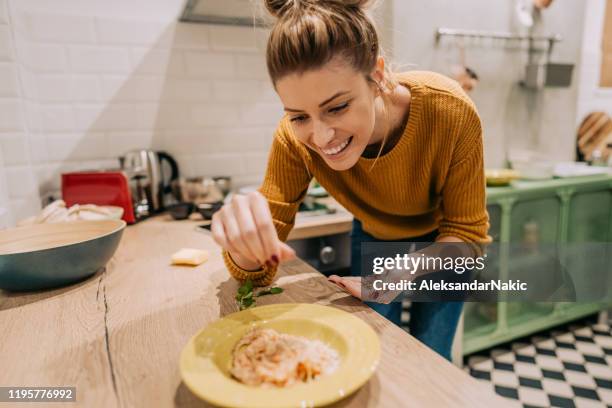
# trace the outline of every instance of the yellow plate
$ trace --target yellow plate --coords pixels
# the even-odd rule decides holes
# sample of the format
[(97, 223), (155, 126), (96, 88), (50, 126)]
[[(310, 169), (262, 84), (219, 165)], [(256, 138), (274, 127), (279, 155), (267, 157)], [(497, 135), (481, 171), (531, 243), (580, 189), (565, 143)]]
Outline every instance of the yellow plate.
[[(211, 403), (229, 407), (311, 407), (329, 404), (348, 396), (368, 381), (375, 370), (380, 358), (380, 343), (377, 335), (370, 326), (357, 317), (336, 308), (311, 304), (275, 304), (251, 309), (231, 314), (211, 324), (192, 337), (181, 353), (180, 360), (180, 370), (183, 381), (194, 394)], [(331, 374), (305, 384), (300, 384), (284, 388), (263, 388), (244, 385), (230, 377), (231, 353), (234, 346), (245, 333), (254, 326), (271, 328), (281, 332), (320, 340), (332, 347), (340, 354), (341, 362), (337, 370)]]

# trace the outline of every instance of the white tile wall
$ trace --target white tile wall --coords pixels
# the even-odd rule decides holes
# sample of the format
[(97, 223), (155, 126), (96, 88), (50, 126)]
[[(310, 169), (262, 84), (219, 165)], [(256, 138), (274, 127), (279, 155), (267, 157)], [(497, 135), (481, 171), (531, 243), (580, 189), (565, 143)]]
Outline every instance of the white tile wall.
[(21, 104), (19, 99), (0, 99), (0, 131), (8, 131), (13, 132), (22, 130), (24, 123), (21, 108)]
[(8, 24), (8, 13), (6, 5), (6, 0), (0, 0), (0, 24)]
[(73, 72), (86, 73), (121, 73), (128, 74), (130, 70), (130, 66), (128, 54), (128, 49), (124, 48), (118, 48), (99, 45), (94, 46), (71, 46), (69, 49), (69, 56), (70, 66)]
[[(183, 7), (184, 0), (90, 0), (86, 2), (79, 0), (0, 0), (0, 152), (5, 156), (0, 165), (0, 207), (10, 207), (13, 221), (37, 211), (39, 198), (59, 189), (59, 175), (64, 171), (117, 165), (117, 157), (128, 150), (144, 147), (163, 149), (175, 155), (184, 174), (188, 176), (228, 174), (234, 177), (235, 184), (259, 182), (263, 174), (274, 129), (282, 114), (281, 106), (268, 80), (264, 55), (266, 31), (259, 29), (178, 23), (177, 18)], [(490, 92), (511, 103), (521, 102), (516, 89), (508, 86), (516, 72), (505, 68), (521, 58), (508, 52), (507, 58), (484, 49), (467, 53), (484, 79), (474, 95), (487, 124), (486, 144), (489, 155), (499, 156), (503, 150), (503, 137), (513, 137), (506, 125), (515, 118), (525, 120), (527, 113), (508, 112), (507, 105), (489, 102)], [(446, 67), (456, 54), (452, 47), (443, 48), (439, 54), (432, 54), (433, 24), (456, 25), (457, 19), (449, 13), (441, 13), (432, 21), (418, 21), (411, 26), (407, 22), (428, 10), (414, 3), (406, 4), (397, 0), (387, 0), (397, 16), (382, 27), (395, 47), (396, 63), (417, 62), (419, 68)], [(483, 28), (502, 29), (511, 9), (506, 6), (494, 12), (499, 18), (488, 21), (472, 20), (473, 25), (484, 24)], [(574, 119), (570, 113), (561, 121), (548, 111), (542, 116), (547, 125), (554, 121), (553, 131)], [(571, 94), (551, 94), (549, 98), (566, 102), (551, 102), (572, 111)], [(566, 154), (567, 142), (546, 145), (558, 155)], [(565, 35), (569, 49), (574, 50), (572, 35)], [(591, 75), (595, 65), (587, 65), (582, 75)], [(567, 13), (556, 11), (561, 22), (568, 19)], [(449, 1), (436, 0), (434, 6), (449, 6)], [(588, 94), (580, 95), (586, 102), (594, 99)], [(452, 6), (451, 13), (459, 13), (459, 8)], [(506, 72), (500, 82), (499, 70)]]
[(194, 50), (190, 50), (185, 52), (184, 56), (187, 76), (194, 78), (223, 78), (225, 79), (236, 77), (236, 65), (235, 56), (231, 54), (216, 53), (212, 53), (204, 51)]
[(0, 136), (0, 150), (3, 154), (5, 166), (10, 166), (27, 165), (29, 161), (28, 147), (26, 141), (25, 135), (19, 134), (2, 133)]
[(96, 19), (95, 24), (98, 42), (104, 44), (110, 44), (124, 47), (131, 44), (136, 45), (162, 45), (167, 47), (171, 47), (171, 37), (166, 34), (167, 24), (162, 21), (150, 21), (142, 19), (120, 19), (116, 18), (100, 18)]
[(17, 70), (14, 64), (8, 63), (0, 63), (0, 97), (18, 97), (18, 81)]
[(13, 51), (11, 35), (10, 30), (8, 25), (0, 25), (0, 61), (12, 60), (13, 55)]
[(70, 10), (57, 10), (56, 13), (31, 12), (25, 11), (18, 16), (28, 38), (40, 42), (79, 43), (95, 43), (94, 19), (83, 16), (69, 15)]

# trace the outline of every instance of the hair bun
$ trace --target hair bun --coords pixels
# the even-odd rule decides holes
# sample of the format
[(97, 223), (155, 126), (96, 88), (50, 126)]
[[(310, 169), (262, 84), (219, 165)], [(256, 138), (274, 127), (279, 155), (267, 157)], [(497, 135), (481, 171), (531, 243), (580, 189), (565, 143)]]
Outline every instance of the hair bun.
[(364, 9), (368, 7), (372, 0), (264, 0), (265, 7), (274, 17), (279, 18), (283, 16), (288, 10), (296, 9), (307, 6), (314, 6), (325, 7), (325, 5), (329, 5), (350, 7)]
[(294, 7), (295, 0), (264, 0), (265, 7), (274, 17), (279, 18), (288, 10)]

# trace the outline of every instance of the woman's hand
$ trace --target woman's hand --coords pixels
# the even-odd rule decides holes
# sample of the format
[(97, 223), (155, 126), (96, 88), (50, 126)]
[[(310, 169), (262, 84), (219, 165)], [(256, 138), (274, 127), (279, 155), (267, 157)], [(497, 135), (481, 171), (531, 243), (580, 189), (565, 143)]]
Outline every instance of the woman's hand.
[(373, 285), (373, 280), (377, 278), (374, 276), (369, 276), (365, 278), (365, 284), (362, 277), (351, 276), (345, 277), (341, 277), (337, 275), (330, 275), (328, 280), (342, 288), (346, 292), (359, 299), (365, 301), (387, 304), (390, 303), (398, 297), (401, 293), (401, 291), (382, 290), (374, 290)]
[(282, 261), (295, 258), (295, 251), (279, 239), (272, 219), (267, 200), (258, 192), (253, 192), (246, 195), (237, 194), (233, 196), (230, 202), (226, 204), (213, 215), (211, 229), (215, 242), (227, 251), (236, 264), (241, 268), (247, 270), (258, 270), (264, 265), (271, 267), (276, 265)]

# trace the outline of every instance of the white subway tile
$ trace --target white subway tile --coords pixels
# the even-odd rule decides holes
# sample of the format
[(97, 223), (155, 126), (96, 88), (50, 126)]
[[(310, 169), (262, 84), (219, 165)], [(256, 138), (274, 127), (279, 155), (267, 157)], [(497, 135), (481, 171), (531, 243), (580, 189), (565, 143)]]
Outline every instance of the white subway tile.
[(145, 101), (155, 101), (159, 99), (162, 92), (164, 78), (160, 76), (142, 75), (131, 75), (127, 77), (123, 76), (107, 76), (102, 79), (102, 86), (105, 91), (105, 100), (120, 102)]
[(40, 199), (39, 198), (38, 193), (36, 193), (24, 198), (15, 199), (10, 201), (10, 210), (12, 214), (12, 217), (15, 222), (19, 222), (19, 221), (38, 214), (41, 209)]
[(195, 167), (193, 163), (193, 159), (191, 155), (175, 154), (174, 156), (177, 161), (180, 170), (181, 176), (187, 178), (191, 177), (195, 177), (197, 174)]
[(139, 128), (139, 118), (136, 117), (133, 105), (129, 104), (119, 104), (112, 103), (104, 105), (79, 105), (75, 108), (76, 124), (76, 128), (81, 131), (91, 131), (95, 132), (109, 130), (134, 130)]
[(211, 95), (210, 84), (207, 80), (198, 79), (167, 78), (163, 86), (163, 90), (160, 98), (162, 103), (169, 102), (203, 102), (211, 100)]
[(109, 156), (114, 157), (118, 157), (126, 153), (131, 150), (151, 148), (152, 144), (153, 134), (149, 132), (132, 132), (118, 131), (116, 132), (109, 132), (108, 134)]
[(262, 51), (257, 47), (256, 36), (257, 28), (247, 27), (221, 26), (215, 26), (211, 25), (209, 28), (210, 38), (210, 46), (212, 50), (217, 51), (259, 52)]
[(174, 30), (172, 38), (172, 46), (176, 48), (190, 48), (207, 49), (209, 40), (208, 37), (208, 26), (203, 24), (182, 23), (178, 22), (174, 27)]
[(32, 169), (28, 166), (13, 166), (5, 168), (5, 174), (7, 183), (9, 198), (13, 199), (22, 198), (34, 195), (38, 193), (38, 187)]
[(94, 129), (97, 131), (106, 130), (99, 125), (99, 119), (103, 114), (106, 105), (98, 104), (80, 104), (74, 107), (75, 117), (75, 127), (77, 131), (87, 131), (90, 129)]
[(221, 104), (195, 104), (191, 106), (191, 116), (193, 123), (197, 126), (208, 126), (213, 127), (234, 125), (240, 121), (236, 107), (230, 104), (223, 105)]
[(214, 100), (218, 101), (233, 102), (239, 102), (259, 100), (261, 99), (264, 92), (261, 80), (252, 80), (230, 79), (226, 80), (220, 79), (212, 81), (212, 85)]
[(243, 156), (240, 154), (219, 154), (205, 155), (198, 155), (193, 157), (193, 165), (197, 176), (211, 176), (224, 175), (233, 176), (243, 174), (245, 173), (245, 165)]
[(265, 151), (265, 135), (268, 129), (262, 128), (256, 128), (250, 127), (248, 128), (239, 128), (218, 130), (216, 131), (213, 129), (203, 134), (204, 145), (212, 145), (217, 146), (217, 151), (225, 153), (260, 152)]
[(17, 97), (19, 93), (18, 86), (18, 81), (17, 72), (16, 68), (14, 64), (6, 63), (0, 63), (0, 96), (7, 97)]
[[(27, 127), (31, 135), (42, 132), (41, 108), (39, 102), (25, 101), (24, 105)], [(22, 72), (25, 70), (21, 70)]]
[(283, 109), (280, 103), (258, 103), (247, 105), (241, 108), (241, 123), (248, 125), (274, 125), (279, 122), (283, 115)]
[(260, 82), (262, 89), (261, 96), (261, 100), (263, 101), (274, 102), (279, 103), (280, 100), (279, 97), (271, 83), (269, 79), (265, 79), (267, 80)]
[(89, 75), (68, 75), (46, 74), (40, 74), (36, 77), (38, 97), (41, 101), (76, 102), (81, 102), (96, 101), (100, 99), (100, 85), (97, 76)]
[(39, 163), (48, 162), (48, 152), (45, 135), (31, 135), (28, 137), (29, 141), (29, 151), (30, 155), (31, 163)]
[(11, 34), (8, 25), (0, 25), (0, 61), (13, 60), (13, 46)]
[(170, 42), (169, 40), (170, 36), (166, 34), (170, 27), (168, 24), (160, 21), (152, 21), (136, 19), (102, 18), (98, 18), (95, 25), (99, 44), (116, 44), (120, 45), (135, 44), (142, 44), (158, 46), (168, 46)]
[(233, 54), (215, 54), (204, 52), (192, 51), (188, 51), (184, 54), (187, 75), (191, 77), (208, 78), (233, 78), (235, 75), (235, 67)]
[(22, 15), (27, 32), (33, 40), (48, 42), (92, 43), (95, 43), (94, 26), (94, 21), (91, 17), (83, 16), (58, 14), (31, 12), (24, 12)]
[(263, 183), (264, 174), (246, 174), (232, 177), (232, 185), (237, 189), (241, 187), (248, 186), (254, 186), (258, 187)]
[(105, 133), (88, 133), (86, 134), (72, 134), (66, 135), (56, 134), (47, 136), (47, 147), (49, 160), (54, 161), (75, 161), (97, 159), (108, 157), (108, 145)]
[(67, 64), (66, 49), (63, 45), (38, 44), (27, 42), (20, 42), (17, 51), (21, 59), (25, 66), (35, 72), (65, 72), (67, 69)]
[(8, 12), (6, 0), (0, 0), (0, 23), (8, 24)]
[(47, 193), (61, 189), (61, 175), (68, 172), (77, 171), (80, 163), (70, 162), (52, 162), (42, 165), (38, 165), (34, 167), (34, 169), (39, 185), (39, 191)]
[(25, 100), (30, 102), (39, 100), (38, 88), (37, 79), (36, 75), (32, 73), (32, 71), (28, 69), (18, 69), (18, 75), (21, 79), (22, 91), (22, 95)]
[(160, 50), (157, 48), (145, 48), (139, 47), (132, 49), (130, 54), (132, 71), (137, 74), (157, 74), (169, 76), (175, 76), (182, 75), (185, 71), (182, 51), (174, 49), (170, 50)]
[(236, 75), (240, 78), (255, 79), (267, 79), (269, 78), (264, 54), (258, 54), (256, 55), (237, 55), (236, 67), (237, 69)]
[(157, 129), (158, 119), (158, 113), (160, 104), (156, 101), (152, 103), (137, 103), (133, 104), (133, 108), (136, 121), (136, 128), (141, 130), (152, 131)]
[(156, 127), (162, 130), (170, 129), (175, 130), (182, 130), (192, 128), (194, 127), (194, 122), (191, 116), (190, 109), (192, 105), (190, 104), (168, 103), (164, 103), (159, 106)]
[(10, 210), (8, 198), (6, 202), (0, 202), (0, 230), (9, 228), (13, 226), (14, 226), (13, 217), (12, 219), (12, 214)]
[(28, 152), (25, 134), (2, 134), (0, 137), (0, 150), (6, 166), (24, 165), (29, 163)]
[(36, 177), (40, 192), (44, 192), (43, 195), (45, 195), (52, 191), (61, 190), (61, 174), (57, 170), (60, 164), (55, 163), (51, 164), (37, 165), (33, 167), (34, 172)]
[(66, 105), (60, 105), (53, 104), (49, 105), (41, 105), (40, 110), (41, 130), (45, 132), (57, 132), (72, 131), (75, 127), (74, 114), (71, 107)]
[(8, 99), (6, 100), (0, 100), (0, 130), (11, 131), (22, 131), (24, 126), (23, 118), (22, 114), (21, 107), (19, 100), (13, 99)]
[(266, 169), (268, 157), (268, 153), (247, 153), (243, 155), (243, 159), (246, 164), (245, 169), (246, 174), (259, 174), (264, 175)]
[(69, 53), (69, 58), (72, 69), (77, 72), (82, 73), (129, 73), (130, 67), (127, 49), (123, 48), (98, 47), (82, 46), (75, 46), (70, 48)]
[(170, 131), (163, 131), (161, 134), (159, 148), (163, 149), (176, 156), (193, 154), (194, 152), (203, 149), (205, 145), (207, 151), (215, 152), (216, 145), (208, 143), (207, 138), (203, 136), (203, 130), (172, 130)]

